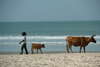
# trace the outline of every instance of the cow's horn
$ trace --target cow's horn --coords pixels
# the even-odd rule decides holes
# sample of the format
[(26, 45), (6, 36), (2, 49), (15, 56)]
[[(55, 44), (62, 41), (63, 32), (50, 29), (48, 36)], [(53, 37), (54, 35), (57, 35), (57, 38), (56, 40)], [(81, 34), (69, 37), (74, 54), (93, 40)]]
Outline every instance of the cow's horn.
[(95, 36), (97, 35), (92, 35), (92, 37)]

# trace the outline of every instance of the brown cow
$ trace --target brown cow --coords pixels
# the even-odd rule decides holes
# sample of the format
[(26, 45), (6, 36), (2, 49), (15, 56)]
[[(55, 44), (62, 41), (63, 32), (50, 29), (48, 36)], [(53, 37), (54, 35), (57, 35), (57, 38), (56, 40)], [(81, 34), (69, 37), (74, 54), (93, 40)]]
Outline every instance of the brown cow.
[[(69, 36), (66, 38), (66, 42), (67, 48), (66, 46), (68, 54), (69, 52), (69, 47), (72, 53), (73, 53), (72, 49), (71, 48), (72, 45), (76, 47), (79, 46), (80, 46), (80, 52), (81, 54), (81, 49), (83, 46), (84, 50), (84, 54), (85, 52), (85, 47), (91, 42), (96, 43), (96, 40), (92, 37), (94, 36), (96, 35), (94, 35), (90, 37), (75, 37)], [(68, 46), (67, 44), (68, 41)]]
[(33, 52), (34, 48), (36, 50), (37, 48), (37, 55), (38, 53), (38, 48), (41, 52), (41, 54), (43, 54), (41, 48), (45, 48), (44, 44), (38, 44), (32, 43), (31, 45), (32, 49), (31, 47), (32, 54), (34, 54), (34, 50)]

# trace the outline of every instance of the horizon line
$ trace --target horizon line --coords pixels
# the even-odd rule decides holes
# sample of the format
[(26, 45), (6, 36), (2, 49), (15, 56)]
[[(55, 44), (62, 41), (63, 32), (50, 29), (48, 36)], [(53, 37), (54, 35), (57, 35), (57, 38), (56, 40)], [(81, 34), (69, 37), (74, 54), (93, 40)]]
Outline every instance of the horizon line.
[[(71, 20), (67, 21), (0, 21), (1, 22), (70, 22), (74, 21), (74, 20)], [(75, 21), (79, 22), (84, 21), (100, 21), (100, 20), (75, 20)]]

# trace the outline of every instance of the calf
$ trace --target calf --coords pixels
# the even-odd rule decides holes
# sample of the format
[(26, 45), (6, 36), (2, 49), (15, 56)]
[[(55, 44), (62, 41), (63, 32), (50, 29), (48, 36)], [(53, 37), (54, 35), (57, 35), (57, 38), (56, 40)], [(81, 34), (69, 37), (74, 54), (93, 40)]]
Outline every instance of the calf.
[(37, 55), (38, 53), (38, 48), (41, 52), (41, 54), (43, 54), (41, 48), (45, 48), (45, 45), (43, 44), (38, 44), (32, 43), (31, 45), (32, 49), (31, 47), (32, 54), (34, 54), (34, 48), (36, 50), (37, 48)]

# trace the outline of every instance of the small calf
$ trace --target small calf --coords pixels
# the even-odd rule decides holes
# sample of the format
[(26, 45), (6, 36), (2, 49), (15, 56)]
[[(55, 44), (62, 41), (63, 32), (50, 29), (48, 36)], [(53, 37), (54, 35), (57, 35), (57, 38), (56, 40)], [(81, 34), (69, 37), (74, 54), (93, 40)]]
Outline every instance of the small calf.
[(32, 43), (31, 45), (32, 49), (31, 47), (32, 54), (34, 54), (34, 48), (36, 50), (37, 48), (37, 55), (38, 53), (38, 48), (41, 52), (41, 54), (43, 54), (41, 48), (45, 48), (45, 45), (43, 44), (38, 44)]

